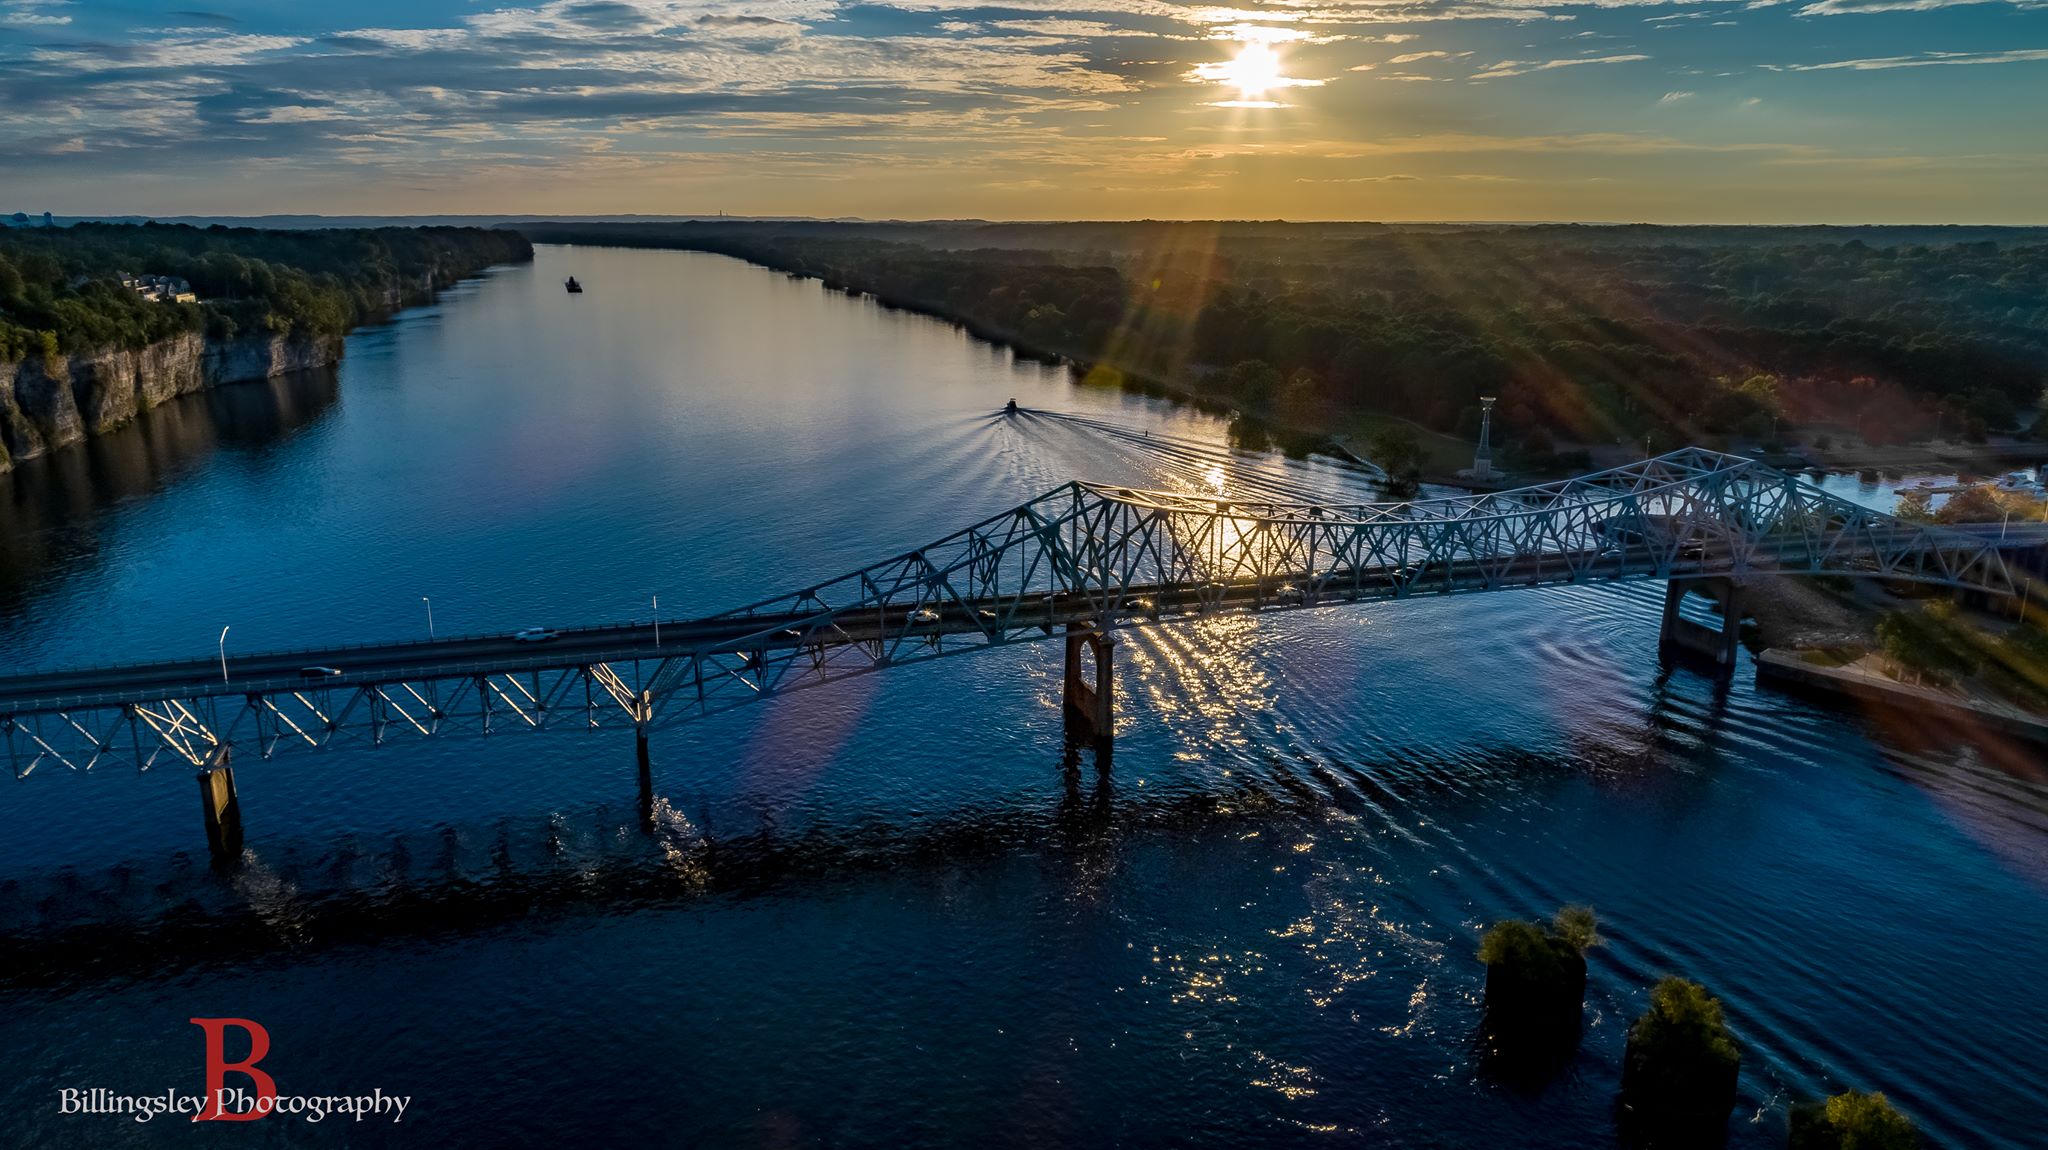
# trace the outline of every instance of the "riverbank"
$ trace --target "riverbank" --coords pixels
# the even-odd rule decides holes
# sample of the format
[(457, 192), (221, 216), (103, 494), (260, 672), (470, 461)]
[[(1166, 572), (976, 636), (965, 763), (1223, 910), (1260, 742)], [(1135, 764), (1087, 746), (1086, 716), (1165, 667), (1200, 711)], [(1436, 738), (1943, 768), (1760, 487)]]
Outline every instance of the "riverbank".
[(1901, 682), (1882, 673), (1875, 655), (1866, 655), (1838, 665), (1815, 659), (1822, 653), (1768, 648), (1757, 656), (1757, 681), (1809, 698), (1871, 706), (1943, 720), (1957, 727), (2048, 744), (2048, 716), (1953, 688), (1938, 688)]
[[(1956, 608), (1934, 588), (1888, 587), (1869, 579), (1767, 576), (1752, 579), (1743, 589), (1743, 604), (1756, 657), (1758, 683), (1801, 696), (1875, 714), (1939, 720), (1940, 729), (1968, 742), (1984, 735), (2048, 743), (2048, 712), (2038, 707), (2044, 668), (2012, 642), (2020, 626), (2039, 627), (1998, 613)], [(1886, 635), (1903, 621), (1918, 621), (1918, 629), (1941, 636), (1941, 645), (1955, 652), (1954, 666), (1921, 677), (1901, 669)]]
[(333, 365), (341, 357), (343, 342), (339, 337), (260, 336), (218, 341), (187, 333), (137, 349), (109, 349), (86, 354), (31, 357), (15, 363), (0, 363), (0, 471), (123, 425), (143, 413), (179, 397), (225, 384), (263, 380), (292, 372)]
[[(0, 231), (0, 470), (113, 429), (170, 400), (225, 384), (266, 379), (336, 363), (348, 332), (434, 300), (440, 291), (493, 266), (532, 260), (532, 245), (515, 233), (471, 228), (410, 228), (291, 230), (79, 223), (69, 228)], [(144, 295), (133, 288), (139, 274), (178, 285), (176, 296)]]
[(1989, 474), (2020, 467), (2037, 466), (2048, 460), (2048, 442), (2007, 439), (1982, 443), (1940, 441), (1893, 446), (1875, 445), (1832, 446), (1828, 448), (1804, 447), (1793, 455), (1806, 466), (1831, 471), (1944, 472)]

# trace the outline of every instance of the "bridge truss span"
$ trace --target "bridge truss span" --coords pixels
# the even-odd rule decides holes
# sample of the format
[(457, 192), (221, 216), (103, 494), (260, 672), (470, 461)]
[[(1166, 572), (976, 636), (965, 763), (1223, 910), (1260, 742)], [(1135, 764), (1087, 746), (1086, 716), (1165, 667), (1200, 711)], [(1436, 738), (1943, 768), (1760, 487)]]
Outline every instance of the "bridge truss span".
[(1753, 460), (1691, 448), (1578, 479), (1503, 492), (1389, 503), (1277, 502), (1202, 491), (1150, 491), (1074, 481), (928, 545), (820, 584), (706, 618), (567, 630), (543, 644), (501, 636), (244, 657), (227, 670), (207, 659), (0, 678), (0, 734), (17, 777), (51, 765), (83, 769), (108, 761), (205, 763), (229, 745), (261, 755), (459, 733), (626, 727), (639, 731), (695, 720), (764, 698), (892, 667), (1074, 632), (1092, 634), (1224, 611), (1301, 609), (1364, 601), (1634, 579), (1744, 579), (1756, 573), (1835, 574), (1919, 582), (2005, 595), (2018, 590), (1994, 540), (1876, 513)]

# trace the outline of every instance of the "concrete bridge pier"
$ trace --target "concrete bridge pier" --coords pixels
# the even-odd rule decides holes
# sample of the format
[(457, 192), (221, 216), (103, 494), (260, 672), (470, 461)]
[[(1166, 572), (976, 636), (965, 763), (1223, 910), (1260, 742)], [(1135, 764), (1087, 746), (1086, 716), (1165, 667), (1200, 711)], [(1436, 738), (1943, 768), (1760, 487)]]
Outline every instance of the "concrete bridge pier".
[[(1098, 755), (1098, 766), (1107, 769), (1114, 739), (1114, 654), (1116, 640), (1096, 632), (1086, 623), (1070, 623), (1066, 639), (1063, 705), (1066, 732), (1069, 739), (1078, 743), (1092, 743)], [(1092, 649), (1095, 666), (1095, 680), (1092, 686), (1084, 678), (1084, 649)]]
[(636, 753), (638, 777), (638, 804), (643, 827), (652, 829), (654, 808), (648, 728), (652, 715), (651, 693), (643, 691), (636, 701)]
[(210, 853), (216, 863), (229, 863), (239, 858), (243, 848), (243, 832), (238, 797), (230, 764), (232, 748), (222, 743), (214, 753), (209, 767), (198, 772), (197, 777), (202, 797), (202, 812)]
[[(1732, 679), (1737, 660), (1742, 614), (1739, 585), (1724, 577), (1685, 580), (1668, 580), (1659, 639), (1659, 657), (1668, 663), (1684, 660), (1712, 668), (1718, 679), (1724, 682)], [(1722, 623), (1718, 630), (1684, 619), (1679, 606), (1688, 593), (1699, 593), (1720, 604)]]

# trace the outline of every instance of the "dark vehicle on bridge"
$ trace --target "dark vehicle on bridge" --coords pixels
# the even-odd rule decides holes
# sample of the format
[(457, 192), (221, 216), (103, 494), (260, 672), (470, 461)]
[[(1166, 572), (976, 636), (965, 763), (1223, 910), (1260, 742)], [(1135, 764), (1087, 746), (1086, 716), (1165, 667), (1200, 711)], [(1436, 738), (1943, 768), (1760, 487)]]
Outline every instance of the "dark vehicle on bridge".
[(299, 674), (301, 678), (315, 679), (341, 676), (343, 672), (339, 669), (327, 666), (309, 666), (300, 668)]

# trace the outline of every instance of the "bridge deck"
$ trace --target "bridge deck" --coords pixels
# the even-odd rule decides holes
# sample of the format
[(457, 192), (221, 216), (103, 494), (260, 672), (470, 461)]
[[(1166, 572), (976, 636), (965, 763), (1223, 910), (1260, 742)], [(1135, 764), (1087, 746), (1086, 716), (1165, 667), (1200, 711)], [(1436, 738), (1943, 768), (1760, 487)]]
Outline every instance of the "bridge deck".
[[(0, 677), (0, 739), (18, 777), (46, 762), (88, 766), (129, 748), (144, 766), (164, 751), (198, 764), (228, 746), (253, 744), (258, 753), (358, 739), (380, 745), (388, 732), (444, 733), (632, 723), (639, 730), (711, 714), (767, 697), (901, 664), (1040, 638), (1064, 628), (1112, 629), (1224, 610), (1309, 608), (1349, 602), (1627, 579), (1691, 579), (1766, 573), (1855, 574), (2008, 594), (2019, 590), (2002, 556), (2041, 530), (2030, 524), (1949, 529), (1887, 517), (1748, 460), (1690, 449), (1618, 469), (1532, 489), (1404, 503), (1285, 503), (1190, 492), (1145, 492), (1073, 482), (928, 545), (801, 591), (713, 617), (670, 621), (646, 623), (567, 629), (548, 641), (523, 642), (508, 634), (230, 656), (225, 673), (215, 657), (109, 667), (26, 672)], [(336, 668), (340, 675), (302, 675), (308, 667)]]
[[(1390, 565), (1310, 572), (1275, 572), (1265, 577), (1204, 584), (1135, 584), (1121, 590), (1119, 616), (1105, 621), (1100, 597), (1078, 592), (1037, 592), (926, 607), (892, 606), (835, 619), (827, 635), (813, 630), (818, 613), (747, 614), (661, 621), (640, 623), (561, 630), (552, 640), (522, 641), (509, 634), (230, 655), (224, 680), (220, 660), (204, 658), (0, 676), (0, 715), (154, 701), (162, 698), (304, 690), (721, 654), (741, 655), (793, 648), (960, 636), (1004, 642), (1076, 624), (1111, 628), (1223, 610), (1300, 608), (1525, 586), (1595, 583), (1645, 577), (1702, 578), (1725, 573), (1725, 565), (1705, 554), (1661, 566), (1648, 546), (1520, 557), (1504, 564), (1475, 559), (1448, 561), (1424, 570)], [(339, 676), (304, 677), (307, 667), (334, 668)], [(1324, 589), (1320, 594), (1301, 590), (1312, 583)]]

